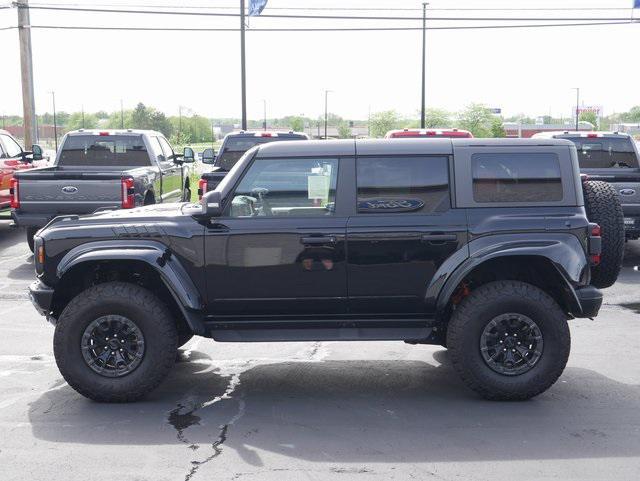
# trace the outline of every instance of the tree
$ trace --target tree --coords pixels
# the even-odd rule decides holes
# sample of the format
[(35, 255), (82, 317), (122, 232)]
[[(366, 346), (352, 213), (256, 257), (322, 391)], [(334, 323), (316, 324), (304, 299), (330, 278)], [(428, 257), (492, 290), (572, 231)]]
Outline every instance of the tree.
[(450, 127), (451, 125), (451, 118), (450, 113), (446, 111), (441, 109), (431, 108), (425, 111), (425, 128)]
[(492, 133), (491, 127), (494, 119), (495, 118), (489, 109), (483, 104), (472, 103), (468, 106), (463, 111), (458, 114), (458, 126), (463, 129), (468, 130), (476, 137), (490, 137)]
[(492, 120), (490, 129), (491, 133), (491, 137), (498, 138), (505, 137), (506, 133), (504, 128), (502, 119), (498, 117), (494, 117)]
[(369, 124), (370, 126), (370, 135), (373, 137), (382, 137), (390, 130), (399, 128), (400, 122), (398, 114), (393, 110), (378, 112), (371, 115)]
[(581, 112), (579, 116), (579, 121), (591, 122), (590, 123), (595, 127), (593, 128), (597, 128), (598, 124), (598, 120), (597, 116), (595, 112), (587, 111), (583, 112)]
[(343, 121), (338, 126), (338, 137), (341, 138), (349, 138), (352, 136), (352, 132), (350, 127), (348, 123)]
[(70, 115), (65, 127), (69, 130), (76, 130), (84, 128), (87, 129), (94, 129), (98, 127), (98, 119), (94, 114), (84, 113), (84, 126), (82, 119), (82, 112), (75, 112)]
[(304, 121), (302, 117), (292, 117), (289, 124), (291, 129), (292, 130), (296, 132), (300, 132), (304, 131)]

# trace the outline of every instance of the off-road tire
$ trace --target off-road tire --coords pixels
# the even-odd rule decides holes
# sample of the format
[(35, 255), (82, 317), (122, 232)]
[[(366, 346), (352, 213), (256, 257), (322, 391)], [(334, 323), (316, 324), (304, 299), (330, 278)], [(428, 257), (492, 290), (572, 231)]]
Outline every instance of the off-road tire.
[(37, 232), (38, 232), (39, 228), (35, 227), (27, 227), (26, 230), (26, 238), (29, 248), (33, 254), (34, 251), (34, 237)]
[(583, 189), (586, 213), (590, 222), (594, 222), (600, 225), (602, 232), (602, 248), (600, 264), (591, 268), (591, 284), (599, 288), (611, 287), (617, 280), (622, 265), (625, 237), (623, 211), (616, 191), (611, 184), (601, 181), (584, 181)]
[[(130, 402), (140, 399), (159, 385), (172, 367), (176, 359), (178, 337), (176, 325), (167, 308), (156, 296), (146, 289), (133, 284), (122, 282), (110, 282), (91, 287), (78, 295), (69, 303), (62, 313), (56, 325), (54, 337), (54, 354), (57, 365), (64, 378), (71, 387), (84, 396), (95, 401), (104, 402)], [(145, 347), (142, 361), (132, 372), (121, 377), (105, 377), (92, 370), (84, 360), (81, 350), (81, 339), (86, 328), (93, 320), (106, 315), (120, 315), (132, 320), (144, 335)]]
[[(565, 314), (554, 300), (548, 294), (536, 287), (520, 281), (498, 281), (483, 285), (473, 291), (455, 309), (449, 321), (447, 332), (447, 343), (453, 365), (465, 384), (485, 398), (491, 400), (526, 400), (543, 392), (553, 385), (562, 373), (568, 360), (570, 349), (570, 334)], [(481, 354), (480, 341), (483, 330), (492, 319), (504, 313), (515, 313), (527, 316), (535, 322), (542, 333), (544, 343), (541, 357), (531, 369), (521, 374), (510, 376), (499, 373), (490, 368)]]

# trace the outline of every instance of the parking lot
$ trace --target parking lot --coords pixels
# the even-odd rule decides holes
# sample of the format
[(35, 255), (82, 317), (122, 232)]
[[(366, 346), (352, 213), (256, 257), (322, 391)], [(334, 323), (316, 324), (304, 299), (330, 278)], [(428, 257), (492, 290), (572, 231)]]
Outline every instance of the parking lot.
[(348, 480), (358, 476), (370, 479), (497, 479), (514, 476), (520, 479), (636, 479), (640, 468), (640, 353), (636, 336), (640, 303), (635, 266), (640, 263), (640, 243), (627, 244), (625, 266), (617, 284), (605, 292), (605, 305), (596, 321), (586, 319), (571, 321), (572, 355), (562, 378), (547, 392), (527, 402), (503, 403), (483, 401), (464, 387), (450, 365), (446, 350), (433, 346), (412, 346), (397, 342), (220, 344), (196, 338), (183, 348), (171, 376), (143, 402), (122, 405), (93, 403), (77, 394), (61, 378), (52, 355), (52, 328), (37, 314), (26, 297), (26, 288), (33, 278), (33, 267), (23, 232), (9, 228), (8, 222), (0, 223), (0, 266), (4, 273), (0, 289), (0, 437), (4, 440), (0, 453), (3, 479), (180, 480), (231, 479), (292, 480)]

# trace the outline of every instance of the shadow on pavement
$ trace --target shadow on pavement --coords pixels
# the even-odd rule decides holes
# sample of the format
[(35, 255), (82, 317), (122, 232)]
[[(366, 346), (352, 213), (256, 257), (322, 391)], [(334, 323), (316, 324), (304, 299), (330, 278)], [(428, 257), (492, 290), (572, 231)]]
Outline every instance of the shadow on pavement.
[[(530, 401), (507, 403), (483, 401), (462, 386), (449, 363), (445, 351), (437, 351), (434, 356), (440, 366), (409, 360), (286, 362), (250, 367), (240, 375), (238, 384), (228, 397), (222, 396), (231, 379), (211, 370), (211, 361), (207, 356), (178, 364), (170, 377), (147, 401), (128, 405), (99, 404), (85, 400), (66, 385), (48, 391), (30, 405), (29, 417), (35, 438), (63, 443), (152, 445), (184, 442), (201, 457), (207, 453), (196, 449), (234, 450), (249, 464), (261, 467), (260, 451), (268, 451), (289, 457), (318, 462), (418, 462), (572, 458), (640, 456), (640, 439), (637, 435), (640, 422), (640, 386), (621, 384), (591, 370), (570, 368), (550, 391)], [(190, 404), (178, 434), (168, 423), (169, 412)]]

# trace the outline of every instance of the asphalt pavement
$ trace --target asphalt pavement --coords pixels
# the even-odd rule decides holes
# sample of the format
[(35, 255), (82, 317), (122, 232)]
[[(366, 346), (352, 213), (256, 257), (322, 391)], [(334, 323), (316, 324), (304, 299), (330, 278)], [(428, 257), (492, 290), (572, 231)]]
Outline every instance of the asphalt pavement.
[(51, 344), (53, 329), (32, 308), (24, 290), (33, 279), (33, 267), (23, 231), (10, 229), (7, 222), (0, 223), (0, 470), (3, 481), (16, 480), (202, 481), (209, 480), (493, 480), (634, 480), (640, 478), (640, 271), (640, 241), (627, 244), (624, 270), (617, 284), (605, 292), (605, 303), (597, 320), (571, 320), (572, 354), (564, 374), (550, 390), (530, 401), (510, 403), (486, 402), (464, 387), (453, 370), (445, 349), (433, 346), (412, 346), (397, 342), (221, 344), (197, 337), (181, 350), (175, 368), (166, 381), (144, 401), (132, 404), (99, 404), (82, 398), (65, 383), (55, 366)]

